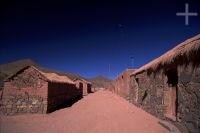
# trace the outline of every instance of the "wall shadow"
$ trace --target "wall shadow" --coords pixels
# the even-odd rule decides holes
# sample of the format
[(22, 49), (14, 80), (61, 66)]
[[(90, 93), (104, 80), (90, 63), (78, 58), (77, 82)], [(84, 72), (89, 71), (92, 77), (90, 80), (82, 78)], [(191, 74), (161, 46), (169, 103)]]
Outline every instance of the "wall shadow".
[(55, 111), (61, 109), (65, 108), (70, 107), (75, 103), (83, 98), (82, 96), (83, 92), (83, 89), (78, 89), (74, 84), (60, 83), (55, 83), (49, 82), (48, 85), (48, 96), (47, 113), (50, 113)]

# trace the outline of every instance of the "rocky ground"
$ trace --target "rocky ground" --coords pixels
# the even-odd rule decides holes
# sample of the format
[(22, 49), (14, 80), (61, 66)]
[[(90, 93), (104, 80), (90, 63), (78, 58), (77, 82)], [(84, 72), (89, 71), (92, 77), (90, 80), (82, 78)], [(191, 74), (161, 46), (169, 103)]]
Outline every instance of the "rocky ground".
[[(131, 104), (122, 98), (108, 91), (99, 91), (89, 95), (85, 97), (81, 100), (76, 103), (71, 107), (59, 110), (52, 113), (43, 115), (41, 114), (35, 114), (12, 116), (0, 116), (0, 133), (36, 133), (40, 132), (45, 133), (102, 133), (161, 133), (169, 133), (169, 131), (158, 123), (159, 121), (158, 119)], [(180, 133), (177, 129), (172, 133)]]

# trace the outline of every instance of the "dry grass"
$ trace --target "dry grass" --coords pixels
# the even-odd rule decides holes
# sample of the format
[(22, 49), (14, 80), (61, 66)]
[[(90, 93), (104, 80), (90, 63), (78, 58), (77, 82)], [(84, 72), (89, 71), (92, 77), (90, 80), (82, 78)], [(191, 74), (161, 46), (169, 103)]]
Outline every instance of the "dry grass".
[(77, 81), (78, 80), (82, 81), (87, 84), (91, 84), (92, 83), (84, 79), (78, 78), (77, 78), (74, 80), (72, 81)]
[(64, 83), (75, 84), (73, 81), (66, 76), (61, 76), (55, 73), (47, 73), (40, 70), (33, 66), (27, 66), (23, 68), (17, 72), (18, 73), (13, 74), (6, 79), (9, 79), (21, 72), (25, 70), (26, 69), (30, 68), (30, 67), (35, 70), (39, 72), (39, 73), (43, 75), (46, 80), (52, 82), (57, 82)]
[(55, 82), (67, 83), (74, 84), (74, 82), (66, 76), (61, 76), (55, 73), (49, 73), (43, 72), (39, 70), (33, 66), (29, 66), (31, 67), (39, 72), (44, 76), (45, 76), (45, 79), (46, 77), (48, 81)]
[(200, 52), (200, 34), (196, 36), (187, 40), (180, 44), (175, 47), (161, 56), (150, 62), (140, 68), (131, 74), (133, 74), (134, 75), (143, 71), (149, 70), (154, 71), (155, 71), (164, 67), (166, 67), (172, 64), (178, 65), (177, 62), (178, 60), (182, 65), (187, 64), (191, 61), (192, 63), (192, 60), (198, 58), (194, 56), (198, 56)]

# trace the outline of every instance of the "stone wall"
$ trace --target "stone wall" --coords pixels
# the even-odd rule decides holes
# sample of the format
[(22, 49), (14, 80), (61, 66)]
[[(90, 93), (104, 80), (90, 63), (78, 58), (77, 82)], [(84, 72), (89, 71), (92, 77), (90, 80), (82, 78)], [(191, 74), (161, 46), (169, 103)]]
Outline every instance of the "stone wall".
[(47, 109), (47, 99), (41, 97), (37, 95), (32, 95), (26, 94), (28, 95), (16, 95), (11, 97), (13, 98), (7, 99), (2, 99), (1, 104), (2, 104), (0, 108), (0, 113), (6, 115), (22, 114), (27, 113), (46, 113)]
[(159, 118), (163, 118), (163, 110), (164, 112), (163, 103), (163, 95), (164, 83), (163, 78), (160, 74), (154, 75), (153, 74), (149, 75), (148, 76), (146, 72), (144, 72), (132, 77), (130, 96), (133, 98), (130, 98), (132, 103), (142, 108), (153, 115), (159, 117)]
[(2, 99), (0, 102), (0, 110), (1, 114), (10, 115), (26, 113), (48, 113), (56, 110), (60, 108), (65, 104), (68, 104), (80, 97), (82, 96), (82, 92), (81, 90), (76, 88), (77, 87), (73, 84), (63, 83), (51, 82), (47, 81), (45, 77), (40, 73), (31, 67), (29, 68), (21, 71), (12, 77), (11, 77), (6, 81), (4, 81), (4, 85)]
[(128, 100), (129, 100), (130, 96), (130, 77), (131, 73), (135, 70), (131, 69), (127, 69), (119, 75), (111, 84), (110, 82), (109, 89), (110, 90), (116, 93), (122, 97)]
[(4, 85), (3, 94), (1, 102), (0, 110), (1, 114), (10, 115), (26, 113), (46, 113), (47, 111), (47, 91), (48, 83), (44, 81), (40, 88), (24, 87), (26, 88), (19, 88), (15, 86), (10, 82), (5, 82)]
[[(176, 110), (175, 121), (188, 129), (189, 132), (194, 133), (200, 132), (200, 67), (194, 68), (190, 65), (185, 66), (180, 66), (176, 68), (178, 81), (174, 84), (176, 88)], [(146, 111), (155, 116), (162, 119), (168, 119), (167, 112), (167, 106), (166, 99), (169, 88), (172, 84), (168, 76), (167, 75), (166, 71), (171, 69), (165, 69), (165, 72), (161, 70), (160, 72), (152, 72), (151, 74), (146, 72), (142, 72), (138, 74), (131, 77), (130, 96), (130, 102), (142, 108)], [(172, 75), (173, 78), (177, 75)]]
[(60, 83), (49, 82), (48, 85), (48, 105), (47, 112), (51, 112), (56, 110), (62, 107), (67, 106), (72, 103), (72, 102), (77, 100), (81, 98), (82, 96), (82, 90), (77, 88), (76, 87), (74, 84)]
[(179, 72), (178, 89), (178, 104), (177, 117), (177, 121), (181, 123), (183, 125), (189, 130), (189, 132), (195, 133), (200, 132), (200, 67), (193, 69), (191, 65), (187, 67), (180, 67), (178, 68)]

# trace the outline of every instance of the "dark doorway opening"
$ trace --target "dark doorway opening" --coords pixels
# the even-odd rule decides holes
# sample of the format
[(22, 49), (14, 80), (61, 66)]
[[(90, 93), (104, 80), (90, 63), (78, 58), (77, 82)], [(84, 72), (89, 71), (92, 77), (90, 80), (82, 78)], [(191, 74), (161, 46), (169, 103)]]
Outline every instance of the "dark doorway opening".
[(92, 93), (91, 84), (87, 84), (87, 91), (88, 93)]
[(136, 83), (135, 88), (135, 102), (139, 101), (138, 100), (138, 96), (139, 86), (139, 79), (137, 78), (135, 78)]
[(170, 117), (171, 118), (176, 119), (177, 113), (177, 109), (178, 105), (177, 101), (178, 97), (177, 92), (178, 76), (177, 69), (175, 68), (176, 69), (171, 69), (165, 72), (166, 75), (168, 80), (167, 81), (168, 87), (165, 92), (164, 102), (166, 106), (166, 116)]

